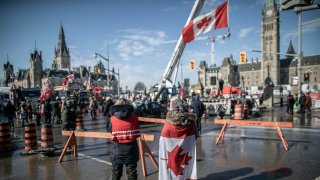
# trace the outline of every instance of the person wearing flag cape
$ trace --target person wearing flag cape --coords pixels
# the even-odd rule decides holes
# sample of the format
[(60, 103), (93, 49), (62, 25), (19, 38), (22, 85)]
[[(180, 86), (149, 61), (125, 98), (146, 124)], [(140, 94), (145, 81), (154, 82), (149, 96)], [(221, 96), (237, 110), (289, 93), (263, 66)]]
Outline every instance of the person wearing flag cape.
[(195, 122), (196, 118), (195, 114), (188, 112), (187, 106), (182, 103), (174, 103), (179, 105), (174, 107), (167, 113), (166, 120), (167, 120), (162, 128), (159, 143), (159, 174), (158, 179), (197, 179), (196, 151), (195, 126)]

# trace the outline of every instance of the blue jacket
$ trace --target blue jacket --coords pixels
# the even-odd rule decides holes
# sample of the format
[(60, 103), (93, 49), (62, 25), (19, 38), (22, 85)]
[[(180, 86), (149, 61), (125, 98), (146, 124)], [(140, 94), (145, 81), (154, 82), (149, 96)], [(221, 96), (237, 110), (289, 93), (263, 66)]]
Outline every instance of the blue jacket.
[(193, 109), (193, 113), (195, 113), (198, 117), (203, 115), (204, 111), (205, 111), (205, 107), (202, 101), (200, 101), (200, 97), (197, 95), (196, 94), (193, 98), (193, 100), (191, 104), (191, 108)]

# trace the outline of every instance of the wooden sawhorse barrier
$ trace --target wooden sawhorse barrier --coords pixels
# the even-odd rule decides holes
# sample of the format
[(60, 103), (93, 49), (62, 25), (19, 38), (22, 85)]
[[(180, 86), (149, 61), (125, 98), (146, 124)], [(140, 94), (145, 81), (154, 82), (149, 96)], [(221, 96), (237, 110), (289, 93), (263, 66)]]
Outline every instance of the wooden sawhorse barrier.
[(166, 121), (166, 119), (154, 118), (142, 117), (138, 117), (138, 120), (144, 122), (159, 123), (160, 123), (164, 124)]
[[(74, 159), (76, 159), (78, 155), (77, 148), (77, 142), (76, 137), (83, 137), (96, 138), (111, 139), (111, 133), (103, 132), (84, 132), (66, 131), (62, 131), (62, 135), (65, 136), (69, 136), (69, 137), (65, 145), (58, 161), (58, 163), (62, 161), (69, 147), (73, 147), (74, 153)], [(154, 135), (146, 134), (141, 134), (141, 138), (138, 138), (138, 143), (140, 156), (142, 167), (143, 175), (147, 177), (147, 171), (145, 161), (145, 153), (147, 153), (147, 154), (153, 163), (157, 170), (158, 170), (158, 164), (153, 155), (149, 147), (145, 142), (146, 141), (154, 141)]]
[(221, 119), (215, 119), (215, 124), (224, 124), (216, 141), (216, 144), (223, 141), (225, 132), (228, 124), (238, 125), (247, 126), (261, 126), (276, 127), (278, 134), (282, 141), (284, 147), (287, 152), (288, 150), (288, 144), (282, 132), (281, 127), (287, 128), (291, 128), (293, 127), (293, 123), (291, 122), (277, 122), (263, 121), (245, 120), (239, 120)]

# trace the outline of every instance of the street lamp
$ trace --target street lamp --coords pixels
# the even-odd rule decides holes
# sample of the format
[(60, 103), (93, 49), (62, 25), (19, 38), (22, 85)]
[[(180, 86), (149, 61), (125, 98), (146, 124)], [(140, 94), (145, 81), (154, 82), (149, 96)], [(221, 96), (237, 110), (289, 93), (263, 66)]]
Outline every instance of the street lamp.
[(110, 87), (110, 83), (109, 70), (109, 58), (110, 57), (106, 58), (100, 54), (96, 52), (95, 52), (93, 56), (95, 58), (95, 60), (98, 56), (107, 61), (107, 70), (108, 78), (107, 76), (108, 87)]

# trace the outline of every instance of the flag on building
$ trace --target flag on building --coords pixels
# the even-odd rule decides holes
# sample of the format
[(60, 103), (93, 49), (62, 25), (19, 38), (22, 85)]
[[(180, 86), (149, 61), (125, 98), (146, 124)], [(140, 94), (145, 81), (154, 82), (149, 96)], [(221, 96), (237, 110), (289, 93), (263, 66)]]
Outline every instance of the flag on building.
[(195, 136), (195, 131), (194, 124), (190, 124), (190, 126), (176, 126), (169, 123), (165, 123), (160, 136), (159, 149), (159, 179), (174, 179), (172, 180), (179, 179), (197, 179), (196, 153)]
[(190, 42), (195, 39), (195, 37), (201, 34), (209, 32), (211, 30), (223, 28), (227, 28), (228, 26), (228, 1), (226, 1), (218, 7), (209, 13), (205, 15), (201, 15), (197, 17), (186, 26), (182, 31), (183, 39), (184, 43), (186, 43)]

